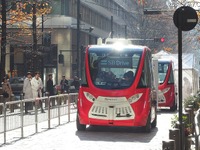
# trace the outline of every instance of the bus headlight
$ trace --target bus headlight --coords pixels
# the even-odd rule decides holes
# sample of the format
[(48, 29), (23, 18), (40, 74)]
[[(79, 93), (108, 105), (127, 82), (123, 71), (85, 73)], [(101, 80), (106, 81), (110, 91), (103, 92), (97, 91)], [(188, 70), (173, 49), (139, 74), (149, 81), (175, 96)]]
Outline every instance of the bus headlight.
[(91, 102), (94, 102), (96, 99), (93, 95), (88, 92), (84, 92), (84, 95), (87, 99), (88, 100)]
[(171, 89), (169, 87), (162, 90), (163, 95), (165, 93), (166, 93)]
[(136, 94), (130, 97), (128, 100), (130, 104), (134, 103), (140, 99), (143, 93), (140, 93)]

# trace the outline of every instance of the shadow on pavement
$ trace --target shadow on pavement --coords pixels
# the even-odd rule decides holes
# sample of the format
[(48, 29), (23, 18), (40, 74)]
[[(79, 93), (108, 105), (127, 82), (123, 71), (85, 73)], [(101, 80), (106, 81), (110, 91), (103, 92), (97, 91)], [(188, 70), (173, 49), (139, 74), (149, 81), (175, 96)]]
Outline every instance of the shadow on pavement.
[(163, 114), (177, 114), (178, 112), (178, 110), (174, 111), (172, 111), (169, 109), (164, 108), (160, 108), (159, 110), (158, 108), (158, 115)]
[(141, 130), (141, 128), (125, 127), (116, 127), (94, 126), (90, 126), (85, 130), (87, 131), (76, 131), (76, 135), (81, 139), (79, 140), (94, 141), (99, 141), (118, 142), (138, 142), (147, 143), (151, 141), (156, 134), (157, 134), (158, 130), (157, 128), (153, 128), (150, 133), (146, 133)]

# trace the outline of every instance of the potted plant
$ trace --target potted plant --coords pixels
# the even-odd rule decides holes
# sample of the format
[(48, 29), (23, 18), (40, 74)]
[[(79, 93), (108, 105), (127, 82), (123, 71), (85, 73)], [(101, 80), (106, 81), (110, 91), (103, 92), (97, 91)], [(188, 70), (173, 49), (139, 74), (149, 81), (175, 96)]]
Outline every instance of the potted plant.
[(192, 96), (190, 96), (184, 99), (184, 108), (186, 108), (190, 105), (192, 105), (195, 111), (199, 109), (200, 103), (200, 93), (199, 91), (196, 95)]
[[(182, 120), (185, 124), (185, 130), (184, 128), (185, 133), (185, 136), (189, 136), (191, 134), (191, 130), (190, 127), (191, 129), (191, 124), (189, 124), (187, 116), (182, 115), (184, 116), (182, 116)], [(177, 123), (179, 122), (179, 118), (177, 114), (175, 114), (171, 120), (171, 127), (173, 128), (177, 128)]]

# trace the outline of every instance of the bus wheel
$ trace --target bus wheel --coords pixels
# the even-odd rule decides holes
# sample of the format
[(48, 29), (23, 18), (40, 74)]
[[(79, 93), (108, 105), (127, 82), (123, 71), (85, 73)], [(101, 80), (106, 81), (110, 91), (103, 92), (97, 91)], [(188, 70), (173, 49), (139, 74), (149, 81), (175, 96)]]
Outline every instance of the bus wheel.
[(170, 108), (171, 111), (176, 111), (177, 109), (177, 104), (174, 99), (173, 107), (172, 105)]
[(157, 123), (157, 115), (151, 124), (151, 127), (154, 128), (156, 127)]
[(154, 119), (151, 123), (151, 127), (154, 128), (156, 127), (157, 123), (157, 111), (156, 107), (153, 107), (154, 110), (151, 111), (154, 112), (153, 117)]
[(86, 125), (80, 124), (79, 118), (77, 113), (76, 124), (78, 132), (79, 131), (85, 131), (86, 129)]
[(151, 132), (151, 115), (149, 115), (146, 125), (146, 126), (143, 127), (144, 132), (149, 133)]

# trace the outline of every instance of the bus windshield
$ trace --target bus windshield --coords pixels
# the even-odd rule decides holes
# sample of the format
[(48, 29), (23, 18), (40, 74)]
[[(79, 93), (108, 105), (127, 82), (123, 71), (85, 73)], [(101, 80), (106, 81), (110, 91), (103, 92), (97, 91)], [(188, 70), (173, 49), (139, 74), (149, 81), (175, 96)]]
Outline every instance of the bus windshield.
[(167, 73), (169, 65), (169, 62), (159, 62), (158, 65), (159, 79), (159, 84), (160, 84), (164, 83)]
[(125, 49), (120, 51), (116, 51), (112, 49), (107, 48), (101, 49), (96, 49), (90, 48), (89, 53), (89, 65), (91, 78), (94, 85), (99, 88), (106, 89), (122, 89), (130, 87), (134, 82), (135, 76), (137, 72), (142, 52), (141, 50)]

